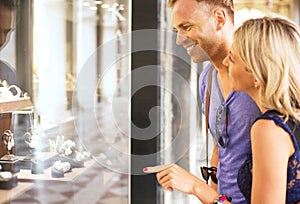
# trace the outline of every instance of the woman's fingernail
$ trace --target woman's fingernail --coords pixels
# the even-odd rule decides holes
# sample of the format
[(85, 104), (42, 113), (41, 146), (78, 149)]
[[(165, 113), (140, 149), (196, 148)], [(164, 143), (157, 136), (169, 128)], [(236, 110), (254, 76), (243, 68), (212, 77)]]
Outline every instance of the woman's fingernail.
[(143, 169), (144, 172), (148, 170), (147, 169), (146, 167), (144, 168)]
[(173, 190), (173, 188), (172, 187), (168, 187), (167, 190), (168, 191), (172, 192)]

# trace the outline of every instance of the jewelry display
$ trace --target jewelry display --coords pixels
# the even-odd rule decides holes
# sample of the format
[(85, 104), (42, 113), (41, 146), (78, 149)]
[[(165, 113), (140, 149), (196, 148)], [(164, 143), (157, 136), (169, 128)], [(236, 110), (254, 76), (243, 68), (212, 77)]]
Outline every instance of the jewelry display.
[(65, 140), (65, 136), (57, 136), (55, 140), (55, 141), (50, 139), (49, 141), (50, 149), (53, 151), (57, 151), (58, 155), (59, 153), (57, 160), (59, 160), (62, 162), (66, 162), (70, 163), (71, 167), (74, 168), (79, 168), (84, 167), (84, 162), (90, 159), (91, 158), (91, 154), (89, 152), (85, 151), (81, 151), (80, 148), (77, 147), (75, 142), (69, 139)]
[(51, 172), (51, 176), (54, 178), (60, 178), (64, 177), (64, 173), (67, 173), (72, 171), (72, 168), (70, 163), (68, 162), (62, 162), (59, 160), (55, 162), (52, 167)]
[(24, 133), (22, 138), (25, 143), (28, 150), (28, 151), (25, 152), (27, 153), (25, 157), (22, 157), (19, 162), (19, 165), (21, 169), (31, 169), (32, 173), (35, 174), (39, 174), (43, 173), (44, 169), (50, 167), (53, 163), (53, 157), (57, 155), (57, 153), (51, 153), (49, 152), (49, 148), (47, 145), (47, 136), (40, 124), (37, 121), (34, 116), (34, 112), (30, 112), (29, 115), (29, 126), (28, 131)]
[(14, 111), (18, 111), (24, 109), (32, 108), (32, 104), (30, 98), (27, 93), (23, 92), (18, 86), (14, 85), (9, 85), (5, 80), (0, 82), (0, 103), (1, 125), (2, 128), (0, 134), (1, 149), (0, 164), (0, 189), (10, 189), (18, 185), (18, 181), (16, 173), (20, 172), (19, 157), (15, 155), (15, 140), (13, 131), (11, 130), (12, 114)]
[(30, 130), (24, 133), (25, 142), (27, 145), (27, 147), (32, 155), (29, 156), (34, 157), (36, 152), (42, 152), (44, 147), (43, 147), (46, 140), (46, 134), (36, 120), (33, 119), (33, 114), (31, 114), (30, 118), (31, 128)]
[(18, 86), (14, 85), (10, 85), (4, 80), (2, 81), (0, 81), (0, 101), (11, 101), (22, 98), (29, 98), (28, 94), (26, 92), (22, 92), (22, 91)]
[(5, 180), (10, 179), (14, 176), (13, 175), (11, 172), (4, 171), (6, 172), (0, 172), (0, 179), (4, 180), (7, 179)]
[(2, 136), (2, 140), (7, 150), (7, 154), (2, 157), (1, 160), (9, 161), (13, 161), (17, 159), (16, 158), (15, 155), (12, 154), (12, 150), (15, 144), (14, 141), (13, 134), (10, 130), (6, 130), (3, 134)]
[(16, 186), (18, 182), (17, 177), (18, 176), (13, 175), (11, 172), (7, 171), (2, 171), (4, 172), (0, 172), (0, 189), (10, 189)]
[(3, 156), (0, 160), (0, 165), (2, 166), (1, 170), (4, 171), (8, 171), (14, 173), (16, 173), (20, 171), (19, 167), (16, 165), (18, 161), (17, 157), (13, 154), (12, 153), (13, 148), (15, 145), (13, 134), (10, 130), (5, 130), (2, 136), (2, 141), (7, 150), (7, 154)]

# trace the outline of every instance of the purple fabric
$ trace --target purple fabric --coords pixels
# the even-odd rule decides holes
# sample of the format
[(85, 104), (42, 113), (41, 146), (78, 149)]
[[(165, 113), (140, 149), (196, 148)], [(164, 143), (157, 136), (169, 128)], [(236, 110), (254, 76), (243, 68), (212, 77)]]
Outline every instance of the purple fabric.
[[(215, 130), (216, 112), (221, 103), (225, 103), (228, 109), (228, 122), (227, 131), (229, 139), (228, 146), (224, 148), (218, 145), (219, 149), (219, 164), (217, 173), (218, 181), (218, 192), (232, 197), (232, 203), (246, 203), (245, 198), (240, 191), (237, 182), (237, 175), (240, 167), (246, 159), (247, 155), (251, 154), (250, 129), (253, 122), (260, 114), (260, 112), (257, 106), (247, 93), (232, 91), (225, 102), (222, 96), (217, 81), (217, 71), (214, 69), (213, 76), (210, 105), (209, 124), (210, 131), (214, 138), (216, 138)], [(205, 115), (205, 97), (208, 78), (209, 68), (212, 65), (208, 65), (202, 72), (199, 79), (199, 86), (200, 98), (203, 104), (201, 109)]]

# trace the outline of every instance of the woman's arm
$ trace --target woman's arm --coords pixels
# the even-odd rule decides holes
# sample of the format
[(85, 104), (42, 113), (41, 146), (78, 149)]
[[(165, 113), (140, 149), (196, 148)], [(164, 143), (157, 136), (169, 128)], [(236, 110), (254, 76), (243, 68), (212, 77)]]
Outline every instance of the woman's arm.
[(286, 194), (287, 178), (287, 172), (288, 160), (295, 150), (294, 149), (292, 141), (289, 134), (280, 127), (276, 125), (273, 121), (269, 120), (258, 120), (253, 126), (251, 130), (251, 138), (253, 157), (253, 177), (252, 186), (251, 203), (254, 204), (262, 203), (262, 204), (285, 203)]
[(209, 186), (204, 182), (194, 175), (185, 170), (179, 166), (175, 164), (170, 167), (169, 168), (157, 173), (156, 176), (159, 183), (165, 190), (173, 191), (173, 189), (175, 189), (184, 193), (195, 195), (202, 203), (207, 203), (211, 204), (215, 198), (219, 195), (216, 190)]

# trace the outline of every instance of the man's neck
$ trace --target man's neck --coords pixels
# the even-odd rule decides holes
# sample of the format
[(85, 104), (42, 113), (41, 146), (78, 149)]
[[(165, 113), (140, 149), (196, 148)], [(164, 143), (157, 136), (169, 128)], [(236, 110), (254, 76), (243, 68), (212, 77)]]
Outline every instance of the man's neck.
[(216, 69), (219, 75), (220, 74), (222, 76), (227, 75), (228, 77), (228, 73), (229, 69), (227, 65), (226, 67), (223, 63), (223, 60), (214, 60), (216, 61), (212, 61), (212, 63)]
[(225, 42), (220, 46), (219, 46), (218, 50), (213, 57), (212, 55), (211, 58), (211, 62), (219, 73), (227, 73), (228, 75), (228, 71), (229, 67), (224, 65), (223, 62), (225, 58), (226, 58), (229, 53), (229, 48), (226, 42)]
[(223, 64), (223, 60), (216, 60), (212, 62), (215, 67), (217, 71), (217, 74), (218, 84), (220, 88), (222, 95), (224, 99), (225, 100), (226, 100), (232, 90), (231, 86), (231, 82), (229, 78), (229, 68)]

